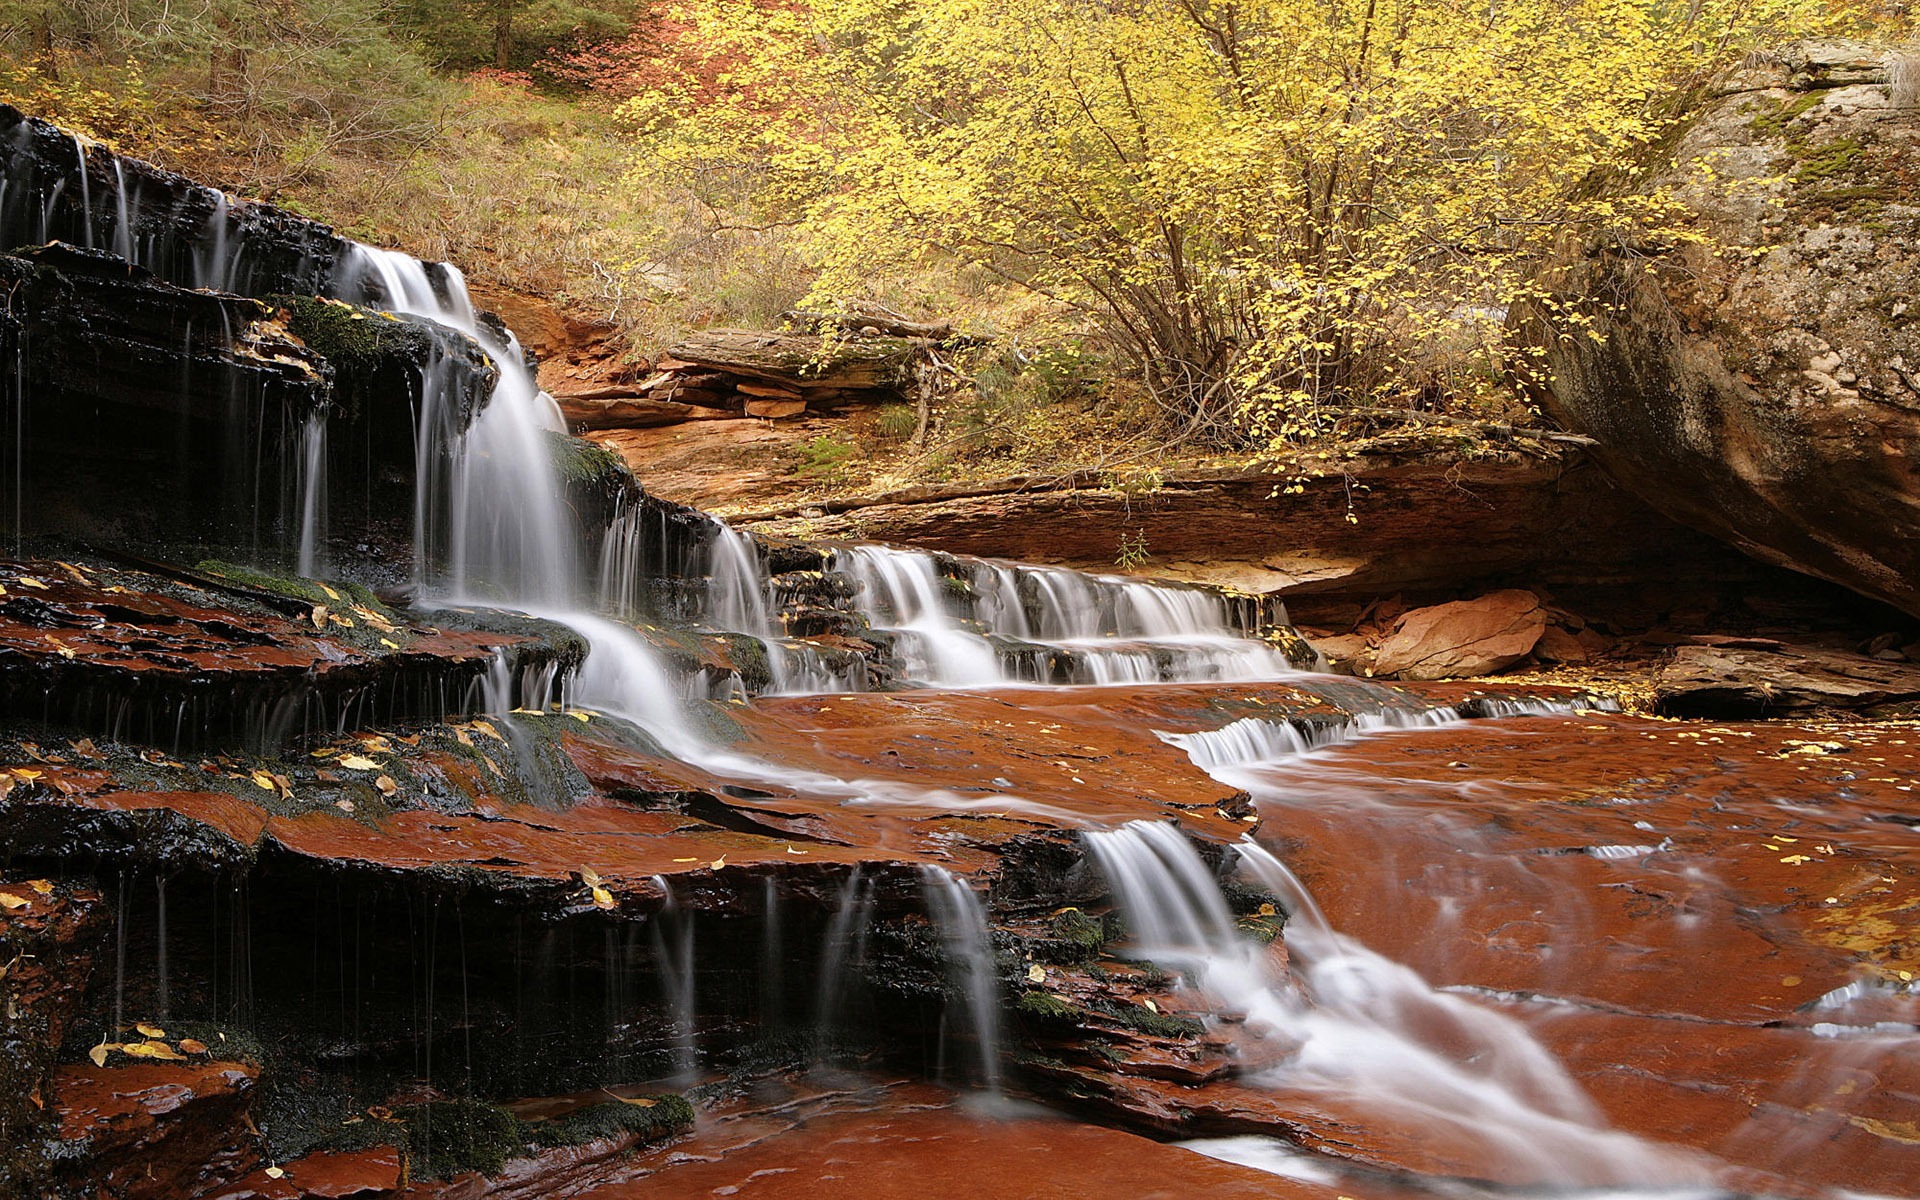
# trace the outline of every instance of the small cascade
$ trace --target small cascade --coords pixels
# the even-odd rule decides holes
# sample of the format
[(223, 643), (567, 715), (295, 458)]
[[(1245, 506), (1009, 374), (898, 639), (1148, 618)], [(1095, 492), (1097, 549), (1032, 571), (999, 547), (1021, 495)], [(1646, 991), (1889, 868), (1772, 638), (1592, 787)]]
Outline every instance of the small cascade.
[(903, 679), (943, 687), (968, 687), (1010, 683), (1065, 684), (1132, 684), (1273, 679), (1297, 670), (1277, 647), (1247, 635), (1236, 623), (1241, 617), (1222, 595), (1209, 591), (1026, 565), (952, 558), (876, 545), (858, 545), (840, 551), (836, 565), (857, 584), (856, 605), (874, 628), (895, 634), (894, 655)]
[(1305, 886), (1269, 853), (1249, 840), (1238, 846), (1239, 866), (1284, 904), (1290, 968), (1277, 968), (1264, 947), (1237, 932), (1218, 880), (1189, 841), (1168, 823), (1136, 822), (1083, 836), (1144, 956), (1175, 971), (1236, 1027), (1248, 1082), (1316, 1092), (1429, 1138), (1436, 1130), (1545, 1184), (1578, 1186), (1708, 1180), (1706, 1170), (1684, 1154), (1605, 1128), (1598, 1111), (1562, 1065), (1519, 1022), (1459, 996), (1435, 990), (1410, 969), (1374, 953), (1330, 928)]
[(836, 670), (816, 648), (783, 640), (784, 631), (772, 614), (770, 582), (752, 537), (715, 519), (707, 551), (707, 586), (702, 618), (713, 627), (758, 639), (766, 655), (769, 684), (766, 690), (773, 694), (813, 694), (867, 690), (865, 660), (855, 659), (847, 666)]
[(637, 619), (647, 607), (643, 584), (655, 567), (650, 558), (646, 506), (633, 504), (622, 497), (602, 539), (598, 565), (597, 600), (600, 611), (625, 619)]
[(654, 881), (664, 894), (665, 902), (653, 928), (655, 960), (660, 964), (661, 989), (671, 1025), (671, 1060), (675, 1077), (683, 1086), (692, 1081), (698, 1065), (696, 1027), (695, 921), (692, 914), (679, 908), (669, 880), (662, 876), (655, 876)]
[(930, 914), (939, 932), (955, 988), (965, 997), (971, 1034), (975, 1044), (981, 1084), (988, 1093), (997, 1096), (1001, 1092), (1000, 989), (997, 968), (984, 907), (975, 891), (964, 881), (939, 866), (923, 867), (923, 886)]
[(1464, 705), (1417, 708), (1406, 706), (1385, 707), (1332, 724), (1251, 717), (1240, 719), (1218, 729), (1189, 733), (1156, 733), (1160, 740), (1183, 749), (1198, 768), (1229, 782), (1226, 772), (1269, 764), (1391, 732), (1443, 727), (1471, 719), (1497, 719), (1533, 716), (1566, 716), (1582, 710), (1618, 709), (1616, 702), (1587, 696), (1574, 703), (1526, 697), (1510, 699), (1478, 697)]
[(299, 460), (296, 489), (299, 497), (299, 530), (297, 544), (297, 568), (300, 575), (311, 578), (319, 576), (326, 568), (324, 551), (327, 532), (327, 497), (328, 463), (327, 447), (328, 415), (326, 409), (317, 409), (306, 418), (299, 440)]
[(814, 1022), (817, 1052), (826, 1054), (836, 1033), (847, 1026), (845, 1005), (849, 994), (849, 983), (861, 966), (866, 935), (873, 907), (873, 888), (861, 865), (856, 864), (839, 890), (834, 915), (829, 924), (823, 942), (814, 1008)]
[(854, 546), (843, 553), (838, 564), (860, 587), (859, 606), (874, 628), (897, 634), (894, 654), (904, 677), (931, 684), (946, 686), (984, 686), (1006, 681), (997, 651), (984, 636), (966, 627), (954, 614), (945, 595), (947, 581), (938, 573), (932, 556), (877, 546)]
[(1218, 729), (1186, 734), (1158, 733), (1162, 740), (1183, 749), (1200, 769), (1210, 771), (1271, 762), (1349, 743), (1386, 731), (1441, 727), (1467, 719), (1455, 708), (1443, 707), (1427, 709), (1393, 708), (1358, 715), (1334, 725), (1244, 717)]

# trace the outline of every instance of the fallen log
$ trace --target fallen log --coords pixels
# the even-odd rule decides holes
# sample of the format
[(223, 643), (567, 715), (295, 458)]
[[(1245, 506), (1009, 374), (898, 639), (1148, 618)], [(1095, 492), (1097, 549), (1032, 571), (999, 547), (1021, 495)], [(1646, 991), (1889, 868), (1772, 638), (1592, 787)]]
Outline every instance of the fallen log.
[(902, 394), (913, 385), (913, 365), (926, 346), (926, 341), (900, 337), (864, 337), (841, 340), (825, 339), (817, 335), (739, 330), (715, 329), (698, 332), (670, 347), (655, 365), (663, 369), (683, 370), (704, 368), (804, 391), (820, 388), (887, 390)]

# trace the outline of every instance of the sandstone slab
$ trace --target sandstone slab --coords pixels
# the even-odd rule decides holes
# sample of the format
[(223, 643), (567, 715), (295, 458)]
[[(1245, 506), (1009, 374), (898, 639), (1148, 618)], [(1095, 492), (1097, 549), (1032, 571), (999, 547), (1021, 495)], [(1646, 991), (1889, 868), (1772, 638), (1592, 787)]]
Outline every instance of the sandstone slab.
[(1522, 589), (1507, 589), (1476, 598), (1406, 612), (1382, 646), (1374, 665), (1375, 674), (1422, 680), (1470, 677), (1494, 673), (1513, 665), (1531, 653), (1547, 629), (1547, 614), (1536, 594)]

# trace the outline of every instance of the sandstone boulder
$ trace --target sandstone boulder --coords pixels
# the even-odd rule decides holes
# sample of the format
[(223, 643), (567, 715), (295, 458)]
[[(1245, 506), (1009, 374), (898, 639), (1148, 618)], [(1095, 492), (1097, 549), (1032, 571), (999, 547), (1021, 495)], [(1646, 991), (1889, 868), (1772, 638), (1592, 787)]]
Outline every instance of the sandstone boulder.
[(1817, 647), (1755, 643), (1680, 646), (1659, 674), (1655, 691), (1655, 705), (1665, 715), (1724, 718), (1790, 715), (1816, 709), (1872, 709), (1920, 700), (1920, 667)]
[(1535, 305), (1515, 309), (1515, 329), (1544, 353), (1543, 403), (1567, 426), (1597, 439), (1601, 465), (1654, 507), (1765, 560), (1825, 578), (1920, 615), (1920, 205), (1920, 100), (1909, 81), (1920, 73), (1891, 50), (1861, 43), (1798, 43), (1742, 69), (1700, 103), (1674, 148), (1638, 187), (1671, 190), (1708, 240), (1665, 248), (1615, 243), (1568, 246), (1543, 282), (1604, 340), (1597, 340)]
[(1531, 653), (1547, 628), (1547, 615), (1538, 597), (1524, 589), (1507, 589), (1469, 600), (1413, 610), (1403, 615), (1379, 650), (1373, 673), (1417, 680), (1469, 677), (1495, 673), (1517, 663)]

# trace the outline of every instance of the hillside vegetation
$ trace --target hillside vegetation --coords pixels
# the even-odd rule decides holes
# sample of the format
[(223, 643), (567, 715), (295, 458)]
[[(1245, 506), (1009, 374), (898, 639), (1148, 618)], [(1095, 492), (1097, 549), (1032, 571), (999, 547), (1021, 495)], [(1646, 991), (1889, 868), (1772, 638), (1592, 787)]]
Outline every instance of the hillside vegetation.
[(1151, 471), (1177, 458), (1272, 459), (1404, 422), (1446, 430), (1533, 419), (1514, 395), (1501, 324), (1539, 257), (1562, 238), (1600, 239), (1649, 257), (1697, 235), (1657, 193), (1628, 203), (1615, 187), (1683, 122), (1689, 97), (1754, 49), (1791, 37), (1869, 29), (1898, 35), (1904, 19), (1818, 0), (1519, 0), (1484, 6), (1437, 0), (1145, 0), (1125, 5), (989, 0), (701, 0), (656, 4), (632, 0), (213, 0), (187, 9), (162, 0), (35, 2), (0, 2), (0, 90), (8, 101), (126, 151), (332, 223), (354, 236), (461, 263), (470, 273), (617, 323), (640, 360), (692, 326), (774, 326), (788, 307), (875, 304), (906, 317), (951, 319), (990, 345), (961, 358), (931, 444), (908, 448), (886, 427), (849, 450), (900, 475), (1089, 465)]

